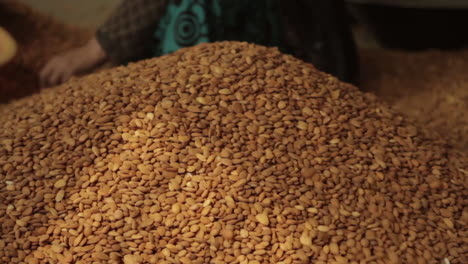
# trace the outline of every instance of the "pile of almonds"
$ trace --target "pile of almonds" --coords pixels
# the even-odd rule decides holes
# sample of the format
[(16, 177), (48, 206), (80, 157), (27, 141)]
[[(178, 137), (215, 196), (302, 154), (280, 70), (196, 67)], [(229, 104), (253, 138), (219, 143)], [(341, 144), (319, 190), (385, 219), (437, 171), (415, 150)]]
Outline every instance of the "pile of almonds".
[(12, 99), (22, 97), (38, 91), (39, 87), (38, 75), (42, 67), (50, 58), (58, 53), (65, 51), (83, 44), (91, 35), (90, 31), (81, 29), (63, 24), (50, 17), (42, 14), (15, 0), (2, 0), (0, 3), (0, 25), (13, 35), (18, 43), (18, 51), (14, 60), (4, 66), (0, 67), (0, 103), (4, 103)]
[(264, 263), (370, 263), (468, 263), (467, 157), (428, 139), (403, 117), (369, 95), (275, 49), (237, 42), (223, 42), (184, 49), (166, 56), (108, 70), (82, 78), (0, 107), (0, 263), (232, 263), (247, 264)]

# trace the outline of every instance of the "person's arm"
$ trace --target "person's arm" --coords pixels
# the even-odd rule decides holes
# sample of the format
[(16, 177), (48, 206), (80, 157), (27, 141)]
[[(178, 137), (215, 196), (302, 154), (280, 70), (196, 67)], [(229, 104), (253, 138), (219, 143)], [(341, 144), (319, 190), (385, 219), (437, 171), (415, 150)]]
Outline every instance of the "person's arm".
[(97, 31), (94, 37), (85, 46), (74, 49), (54, 57), (45, 65), (40, 73), (41, 86), (45, 87), (57, 85), (68, 80), (71, 76), (82, 73), (91, 71), (108, 59), (116, 64), (120, 64), (145, 58), (151, 56), (151, 49), (154, 45), (152, 36), (160, 19), (166, 10), (167, 0), (125, 0), (120, 4), (109, 18)]
[(41, 86), (46, 87), (56, 85), (65, 82), (73, 75), (89, 71), (103, 63), (107, 57), (106, 53), (95, 38), (93, 38), (83, 46), (69, 51), (54, 57), (44, 66), (40, 73)]
[(120, 6), (116, 9), (111, 17), (97, 30), (96, 37), (100, 44), (106, 52), (110, 60), (116, 63), (121, 64), (149, 57), (152, 55), (152, 49), (154, 46), (154, 40), (153, 36), (159, 22), (167, 8), (168, 0), (128, 0), (122, 2)]
[(295, 56), (300, 58), (307, 62), (311, 63), (320, 70), (334, 75), (343, 81), (356, 83), (358, 75), (358, 60), (354, 41), (346, 10), (345, 0), (317, 0), (311, 1), (307, 0), (287, 1), (278, 0), (280, 1), (281, 18), (284, 26), (284, 39)]

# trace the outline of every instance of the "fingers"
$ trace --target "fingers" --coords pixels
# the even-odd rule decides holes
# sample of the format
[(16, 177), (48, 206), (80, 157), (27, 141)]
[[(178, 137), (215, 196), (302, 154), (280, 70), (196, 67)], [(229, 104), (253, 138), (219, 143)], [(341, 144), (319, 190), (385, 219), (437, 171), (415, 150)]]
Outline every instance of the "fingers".
[(66, 73), (62, 74), (61, 79), (60, 77), (59, 83), (64, 83), (70, 79), (71, 75), (69, 72), (64, 72)]
[(54, 58), (46, 64), (44, 68), (41, 70), (40, 75), (40, 84), (42, 88), (46, 87), (53, 86), (59, 78), (60, 74), (60, 69), (61, 67), (59, 62)]
[(63, 73), (60, 70), (56, 69), (50, 75), (48, 79), (48, 86), (54, 86), (58, 84), (59, 84), (60, 80), (61, 80), (62, 76)]
[(49, 82), (50, 74), (51, 76), (54, 67), (52, 66), (53, 61), (51, 61), (47, 63), (40, 72), (39, 77), (40, 84), (41, 88), (47, 87)]
[(61, 58), (54, 58), (49, 62), (47, 63), (41, 71), (39, 76), (40, 80), (40, 85), (42, 88), (47, 87), (58, 85), (68, 80), (71, 75), (68, 69), (69, 65), (64, 65)]
[(101, 54), (99, 52), (95, 52), (92, 45), (86, 45), (86, 46), (74, 49), (55, 57), (48, 62), (40, 72), (40, 83), (41, 87), (47, 87), (60, 84), (68, 80), (72, 75), (89, 71), (105, 60), (105, 53)]

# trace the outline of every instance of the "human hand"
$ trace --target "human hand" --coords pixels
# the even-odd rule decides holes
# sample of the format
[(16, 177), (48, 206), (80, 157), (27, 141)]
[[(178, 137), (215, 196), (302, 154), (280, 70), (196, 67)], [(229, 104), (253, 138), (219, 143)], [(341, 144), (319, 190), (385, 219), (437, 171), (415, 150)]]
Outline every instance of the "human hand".
[(71, 76), (89, 71), (90, 71), (106, 60), (106, 55), (96, 39), (97, 38), (92, 38), (87, 44), (83, 46), (58, 55), (52, 58), (43, 68), (40, 73), (40, 81), (41, 87), (48, 87), (60, 84), (68, 80)]

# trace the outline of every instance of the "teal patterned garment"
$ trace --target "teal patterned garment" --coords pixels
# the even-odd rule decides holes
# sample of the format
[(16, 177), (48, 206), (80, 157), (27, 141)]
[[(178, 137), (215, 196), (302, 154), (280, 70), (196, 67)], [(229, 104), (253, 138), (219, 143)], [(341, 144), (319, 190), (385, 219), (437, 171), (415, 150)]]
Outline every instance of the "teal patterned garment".
[(267, 46), (275, 46), (281, 48), (277, 1), (265, 0), (169, 0), (169, 2), (166, 13), (160, 21), (159, 26), (154, 35), (157, 43), (154, 52), (155, 57), (176, 51), (181, 48), (196, 45), (205, 42), (211, 42), (227, 40), (233, 40), (249, 42)]

